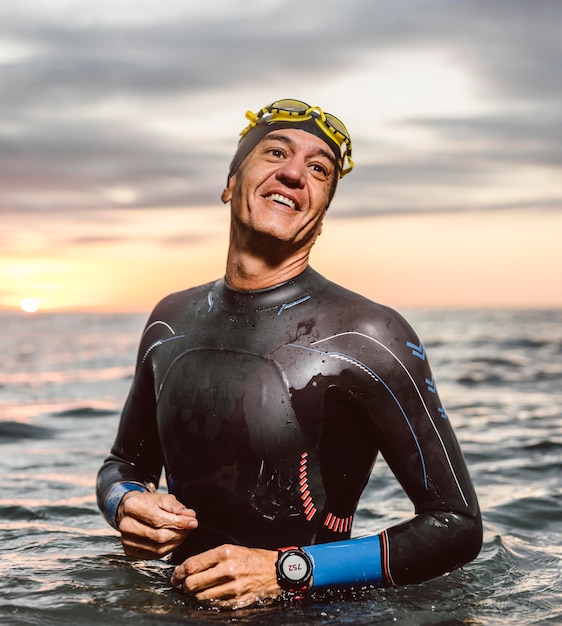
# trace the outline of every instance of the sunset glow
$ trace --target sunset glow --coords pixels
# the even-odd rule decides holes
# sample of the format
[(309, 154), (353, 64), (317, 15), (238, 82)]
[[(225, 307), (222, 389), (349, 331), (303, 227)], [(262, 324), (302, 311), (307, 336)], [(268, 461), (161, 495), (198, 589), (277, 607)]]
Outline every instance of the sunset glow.
[(21, 310), (27, 313), (32, 313), (36, 312), (39, 308), (39, 304), (37, 300), (33, 298), (25, 298), (20, 302)]
[[(327, 216), (323, 232), (312, 252), (311, 263), (316, 270), (338, 282), (373, 299), (398, 307), (420, 306), (471, 307), (562, 307), (562, 294), (558, 287), (562, 262), (559, 234), (562, 230), (562, 213), (531, 211), (506, 216), (503, 212), (369, 217), (349, 219)], [(210, 208), (189, 212), (189, 220), (180, 212), (145, 213), (146, 222), (128, 244), (95, 244), (65, 248), (63, 259), (38, 258), (28, 265), (16, 260), (4, 264), (3, 277), (11, 295), (2, 297), (3, 308), (20, 308), (25, 311), (76, 310), (148, 311), (166, 294), (219, 278), (224, 271), (228, 238), (228, 212), (223, 208)], [(176, 239), (159, 237), (155, 216), (165, 217), (172, 227), (176, 223)], [(201, 227), (189, 237), (193, 221)], [(26, 296), (31, 292), (41, 295), (37, 299)]]

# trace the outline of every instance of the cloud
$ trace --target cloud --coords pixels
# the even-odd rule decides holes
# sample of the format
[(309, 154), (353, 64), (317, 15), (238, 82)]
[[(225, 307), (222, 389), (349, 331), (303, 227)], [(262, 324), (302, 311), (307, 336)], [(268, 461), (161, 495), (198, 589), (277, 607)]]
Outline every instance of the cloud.
[[(188, 203), (215, 203), (225, 176), (226, 160), (219, 155), (203, 153), (188, 145), (178, 146), (160, 141), (137, 127), (123, 123), (117, 128), (100, 122), (88, 123), (88, 128), (79, 120), (72, 119), (65, 122), (58, 121), (28, 122), (16, 136), (5, 136), (0, 142), (0, 184), (4, 192), (0, 198), (0, 210), (41, 210), (57, 205), (60, 210), (92, 209), (127, 205), (133, 207), (179, 206)], [(134, 189), (127, 200), (126, 194), (113, 193), (113, 189)]]
[[(138, 243), (144, 243), (147, 245), (151, 245), (167, 247), (194, 245), (203, 243), (209, 239), (210, 235), (205, 233), (198, 234), (190, 233), (177, 233), (173, 235), (154, 235), (142, 237), (137, 236), (134, 240)], [(120, 235), (100, 235), (66, 236), (60, 236), (55, 240), (58, 246), (84, 247), (93, 246), (106, 246), (117, 245), (125, 243), (130, 239), (125, 233)]]
[(535, 115), (517, 112), (508, 112), (502, 115), (498, 114), (488, 115), (484, 118), (450, 119), (432, 119), (412, 120), (411, 123), (432, 129), (460, 146), (477, 144), (482, 147), (479, 151), (471, 153), (483, 163), (519, 163), (528, 165), (551, 166), (558, 167), (562, 166), (562, 152), (561, 145), (562, 133), (555, 132), (562, 127), (562, 109), (549, 109), (541, 114), (537, 111)]
[[(396, 128), (426, 131), (437, 143), (421, 158), (395, 146), (373, 145), (376, 163), (359, 164), (342, 196), (349, 213), (388, 210), (431, 210), (430, 206), (413, 198), (416, 193), (432, 191), (449, 209), (460, 210), (476, 201), (458, 202), (457, 195), (503, 176), (515, 165), (560, 169), (562, 158), (560, 135), (562, 80), (559, 66), (562, 55), (562, 5), (549, 0), (471, 1), (425, 0), (377, 0), (325, 1), (320, 9), (294, 1), (232, 3), (215, 1), (202, 4), (191, 1), (93, 3), (61, 1), (6, 3), (0, 10), (2, 96), (0, 103), (0, 207), (2, 213), (67, 213), (124, 207), (135, 209), (216, 204), (236, 138), (226, 127), (202, 142), (197, 132), (198, 122), (216, 127), (232, 103), (258, 96), (269, 89), (282, 92), (285, 84), (323, 85), (337, 79), (344, 81), (369, 60), (406, 50), (413, 54), (436, 49), (450, 64), (467, 69), (478, 83), (480, 108), (473, 116), (411, 117), (400, 120)], [(340, 96), (377, 112), (370, 95), (371, 86)], [(360, 131), (355, 143), (359, 154), (370, 152), (370, 139)], [(557, 192), (537, 189), (537, 202), (553, 202)], [(457, 193), (443, 200), (442, 191), (457, 187)], [(411, 186), (411, 194), (403, 193), (403, 186)], [(408, 95), (415, 102), (414, 89)]]
[[(124, 236), (112, 236), (92, 235), (88, 236), (68, 237), (64, 239), (64, 244), (81, 247), (86, 246), (108, 245), (121, 243), (127, 240)], [(58, 243), (61, 243), (60, 239)]]

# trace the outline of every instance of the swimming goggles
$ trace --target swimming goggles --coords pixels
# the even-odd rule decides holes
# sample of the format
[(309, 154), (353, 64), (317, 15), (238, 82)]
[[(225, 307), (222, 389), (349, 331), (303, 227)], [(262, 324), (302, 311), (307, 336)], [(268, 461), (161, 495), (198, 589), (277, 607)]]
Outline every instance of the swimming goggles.
[(299, 100), (283, 99), (266, 106), (256, 113), (247, 110), (246, 117), (250, 123), (240, 134), (242, 138), (263, 120), (268, 123), (288, 121), (297, 122), (313, 119), (328, 138), (338, 146), (341, 154), (341, 166), (340, 177), (344, 176), (353, 169), (354, 163), (351, 157), (352, 145), (349, 133), (343, 123), (336, 117), (328, 113), (324, 113), (320, 107), (311, 106)]

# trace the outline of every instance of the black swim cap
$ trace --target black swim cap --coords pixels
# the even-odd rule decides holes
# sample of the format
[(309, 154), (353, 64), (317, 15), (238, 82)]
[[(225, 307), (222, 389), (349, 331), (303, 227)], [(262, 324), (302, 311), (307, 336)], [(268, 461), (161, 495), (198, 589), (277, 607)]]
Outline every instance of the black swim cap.
[(308, 132), (324, 140), (334, 153), (336, 166), (336, 174), (335, 179), (338, 180), (342, 159), (340, 148), (335, 141), (331, 141), (326, 133), (322, 131), (314, 119), (310, 119), (302, 121), (291, 120), (283, 121), (273, 121), (269, 122), (262, 118), (258, 123), (246, 132), (240, 140), (236, 151), (230, 164), (228, 179), (235, 174), (242, 161), (248, 156), (255, 146), (269, 133), (277, 129), (290, 128), (294, 128)]

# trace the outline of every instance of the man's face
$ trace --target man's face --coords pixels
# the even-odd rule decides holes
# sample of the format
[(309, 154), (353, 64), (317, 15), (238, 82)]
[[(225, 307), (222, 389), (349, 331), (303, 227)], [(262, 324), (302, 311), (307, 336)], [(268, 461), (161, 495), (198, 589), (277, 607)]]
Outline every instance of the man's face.
[(224, 191), (222, 197), (224, 202), (231, 202), (232, 218), (238, 226), (283, 242), (297, 244), (312, 243), (320, 233), (323, 218), (329, 202), (331, 188), (337, 172), (333, 153), (325, 141), (303, 130), (289, 128), (274, 130), (264, 137), (244, 160)]

